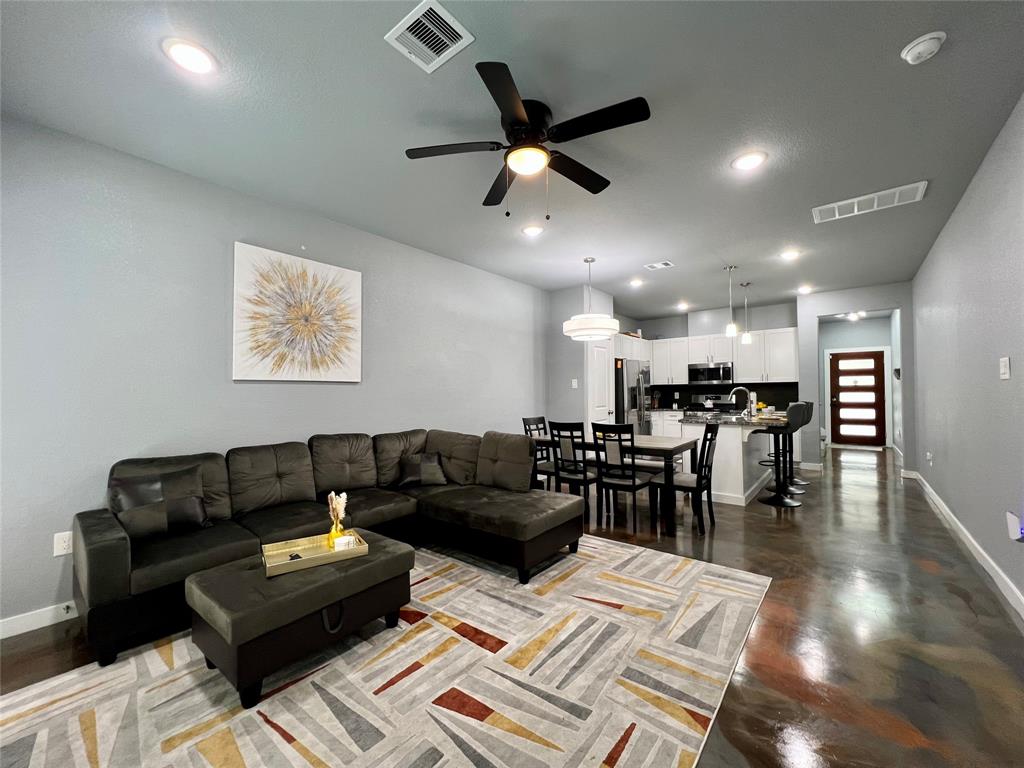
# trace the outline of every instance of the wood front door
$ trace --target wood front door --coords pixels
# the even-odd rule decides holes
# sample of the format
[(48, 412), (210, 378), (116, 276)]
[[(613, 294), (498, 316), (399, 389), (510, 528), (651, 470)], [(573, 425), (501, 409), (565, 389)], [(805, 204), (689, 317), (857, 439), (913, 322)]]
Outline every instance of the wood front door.
[(831, 443), (882, 447), (886, 445), (886, 388), (883, 351), (851, 352), (830, 353), (829, 360), (831, 426)]

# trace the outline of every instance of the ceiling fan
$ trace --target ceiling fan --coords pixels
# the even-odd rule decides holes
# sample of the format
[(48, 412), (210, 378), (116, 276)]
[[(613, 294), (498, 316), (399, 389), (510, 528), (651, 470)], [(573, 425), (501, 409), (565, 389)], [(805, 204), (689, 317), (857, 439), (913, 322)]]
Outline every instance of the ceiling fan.
[(609, 180), (561, 152), (543, 147), (545, 143), (560, 143), (649, 119), (650, 111), (647, 101), (640, 96), (552, 125), (550, 109), (540, 101), (521, 98), (508, 66), (500, 62), (479, 62), (476, 68), (500, 111), (502, 128), (508, 144), (490, 141), (458, 143), (406, 149), (406, 156), (411, 159), (463, 153), (506, 150), (504, 164), (483, 201), (484, 206), (500, 205), (516, 175), (533, 175), (548, 167), (594, 194), (600, 193), (610, 184)]

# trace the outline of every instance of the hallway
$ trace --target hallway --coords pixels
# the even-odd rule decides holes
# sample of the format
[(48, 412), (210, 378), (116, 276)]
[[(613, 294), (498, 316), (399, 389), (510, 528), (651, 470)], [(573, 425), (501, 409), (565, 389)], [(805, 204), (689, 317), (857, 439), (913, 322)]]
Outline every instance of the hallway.
[[(745, 508), (716, 504), (717, 527), (702, 540), (696, 537), (688, 503), (675, 541), (653, 540), (643, 499), (641, 505), (639, 544), (772, 576), (773, 583), (763, 603), (699, 765), (704, 768), (921, 766), (982, 766), (993, 768), (1024, 767), (1024, 622), (1009, 611), (991, 583), (933, 511), (917, 481), (901, 479), (892, 451), (831, 449), (822, 474), (805, 474), (812, 482), (798, 509), (778, 511), (755, 502)], [(632, 520), (619, 519), (614, 532), (598, 526), (593, 511), (589, 533), (630, 540)]]

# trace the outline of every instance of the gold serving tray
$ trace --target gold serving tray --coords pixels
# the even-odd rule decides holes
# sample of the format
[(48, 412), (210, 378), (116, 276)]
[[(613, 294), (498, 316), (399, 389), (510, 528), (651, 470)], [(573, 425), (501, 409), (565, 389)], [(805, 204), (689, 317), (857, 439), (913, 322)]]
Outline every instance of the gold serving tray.
[[(357, 547), (336, 551), (330, 546), (328, 534), (306, 537), (262, 546), (262, 552), (267, 578), (330, 563), (355, 558), (368, 554), (368, 546), (364, 539), (354, 529), (348, 529), (347, 533), (353, 534), (357, 540)], [(291, 560), (291, 554), (299, 554), (299, 558)]]

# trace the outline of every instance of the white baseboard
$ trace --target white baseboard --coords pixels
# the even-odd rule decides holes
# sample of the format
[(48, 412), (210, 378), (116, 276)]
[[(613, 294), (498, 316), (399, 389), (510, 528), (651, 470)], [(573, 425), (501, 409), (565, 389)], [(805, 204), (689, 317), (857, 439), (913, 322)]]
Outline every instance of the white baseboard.
[(819, 472), (823, 471), (823, 463), (801, 462), (800, 464), (800, 468)]
[(1024, 595), (999, 566), (978, 543), (972, 535), (919, 472), (902, 470), (902, 477), (917, 480), (920, 484), (930, 505), (960, 539), (978, 562), (991, 577), (1000, 591), (1014, 610), (1024, 619)]
[(20, 634), (54, 624), (69, 619), (77, 617), (77, 610), (74, 602), (68, 602), (46, 607), (6, 618), (0, 620), (0, 638), (5, 638)]

